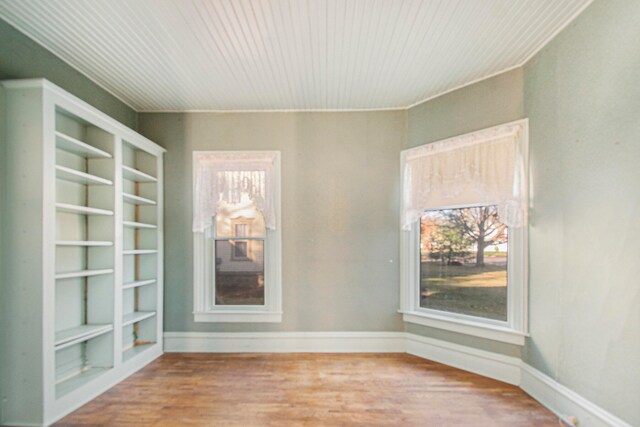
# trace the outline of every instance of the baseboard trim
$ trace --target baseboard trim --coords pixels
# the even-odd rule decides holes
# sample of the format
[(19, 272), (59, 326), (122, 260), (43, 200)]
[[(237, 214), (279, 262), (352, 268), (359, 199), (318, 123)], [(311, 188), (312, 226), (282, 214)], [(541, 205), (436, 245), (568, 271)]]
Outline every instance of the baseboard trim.
[[(631, 427), (631, 425), (612, 414), (526, 363), (522, 362), (521, 367), (521, 379), (520, 388), (535, 399), (569, 425), (577, 425), (581, 427)], [(571, 417), (577, 420), (577, 424), (572, 421)]]
[(404, 352), (515, 385), (520, 383), (520, 363), (519, 359), (403, 332), (280, 332), (258, 333), (209, 333), (187, 332), (165, 332), (164, 337), (164, 352), (201, 352), (224, 353), (259, 352), (334, 352), (343, 353), (358, 352), (365, 353)]
[(67, 395), (55, 402), (53, 406), (53, 413), (50, 419), (48, 419), (46, 425), (51, 425), (113, 387), (138, 371), (159, 357), (163, 354), (162, 348), (159, 344), (156, 348), (147, 350), (134, 359), (116, 369), (112, 375), (105, 375), (96, 379), (88, 386)]
[(266, 333), (208, 333), (186, 332), (165, 332), (164, 337), (165, 352), (201, 352), (224, 353), (253, 352), (338, 352), (342, 353), (353, 352), (376, 353), (385, 352), (400, 353), (405, 352), (405, 335), (401, 332), (288, 332)]
[(476, 349), (414, 334), (406, 333), (406, 352), (423, 358), (441, 363), (484, 376), (514, 385), (520, 385), (520, 359), (491, 352)]
[(187, 332), (165, 332), (164, 337), (164, 352), (202, 352), (225, 353), (260, 352), (298, 352), (379, 353), (389, 352), (410, 354), (514, 385), (518, 386), (569, 425), (573, 425), (571, 417), (577, 419), (580, 427), (632, 427), (630, 425), (605, 410), (515, 357), (507, 356), (410, 333), (398, 332), (279, 332), (257, 333), (209, 333)]

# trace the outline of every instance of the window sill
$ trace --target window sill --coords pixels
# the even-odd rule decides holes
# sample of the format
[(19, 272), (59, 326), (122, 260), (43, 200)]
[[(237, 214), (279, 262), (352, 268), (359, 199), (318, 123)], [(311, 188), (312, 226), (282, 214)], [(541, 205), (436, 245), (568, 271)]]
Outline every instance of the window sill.
[(402, 312), (404, 321), (410, 323), (421, 325), (454, 332), (521, 346), (525, 345), (525, 338), (530, 335), (523, 332), (503, 327), (465, 320), (457, 319), (420, 312)]
[(229, 311), (219, 312), (194, 312), (194, 322), (225, 323), (278, 323), (282, 322), (282, 312), (272, 312), (240, 311)]

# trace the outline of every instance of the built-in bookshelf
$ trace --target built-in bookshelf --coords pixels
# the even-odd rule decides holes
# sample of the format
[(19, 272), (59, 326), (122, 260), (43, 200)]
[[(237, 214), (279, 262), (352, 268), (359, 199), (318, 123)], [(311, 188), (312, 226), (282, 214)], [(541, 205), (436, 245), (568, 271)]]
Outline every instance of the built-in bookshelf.
[(5, 222), (14, 250), (7, 254), (7, 281), (16, 285), (3, 295), (8, 309), (0, 313), (2, 323), (12, 326), (0, 343), (4, 356), (12, 359), (11, 369), (0, 366), (3, 419), (22, 425), (48, 425), (162, 354), (162, 170), (164, 149), (45, 80), (3, 81), (6, 99), (6, 146), (3, 164), (7, 165), (6, 199), (9, 203)]
[[(54, 113), (55, 131), (55, 195), (56, 201), (55, 238), (55, 289), (54, 306), (55, 328), (54, 356), (55, 360), (55, 398), (59, 399), (99, 375), (107, 373), (114, 365), (114, 340), (112, 332), (114, 328), (115, 258), (114, 248), (115, 234), (115, 190), (114, 185), (116, 136), (70, 112), (57, 106)], [(57, 209), (61, 206), (76, 206), (75, 210)], [(93, 208), (108, 214), (95, 216)]]
[(158, 332), (161, 326), (157, 323), (158, 301), (158, 277), (160, 264), (158, 260), (158, 222), (159, 214), (158, 209), (159, 183), (158, 174), (159, 166), (158, 157), (124, 140), (122, 147), (122, 179), (123, 215), (122, 229), (123, 241), (123, 276), (122, 297), (123, 307), (122, 336), (122, 356), (124, 361), (131, 359), (156, 344)]

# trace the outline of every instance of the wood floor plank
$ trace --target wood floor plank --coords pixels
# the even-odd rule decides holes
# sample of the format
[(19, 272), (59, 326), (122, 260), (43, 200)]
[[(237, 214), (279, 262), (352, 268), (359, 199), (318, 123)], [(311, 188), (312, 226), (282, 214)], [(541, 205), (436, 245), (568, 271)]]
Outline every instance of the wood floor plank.
[(142, 370), (61, 420), (56, 426), (372, 426), (407, 426), (542, 427), (559, 425), (556, 417), (517, 387), (406, 354), (179, 354), (166, 354)]

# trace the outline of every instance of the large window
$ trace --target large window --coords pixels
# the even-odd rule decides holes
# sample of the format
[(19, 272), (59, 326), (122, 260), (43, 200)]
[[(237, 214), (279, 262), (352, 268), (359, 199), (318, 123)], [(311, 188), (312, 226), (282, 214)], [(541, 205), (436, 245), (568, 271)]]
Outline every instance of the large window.
[(277, 322), (281, 320), (281, 275), (279, 209), (279, 152), (195, 152), (194, 158), (194, 248), (195, 320), (205, 322)]
[(401, 308), (405, 321), (522, 345), (527, 332), (526, 291), (527, 163), (527, 121), (523, 120), (407, 150), (402, 153), (403, 173), (402, 242), (402, 285)]

